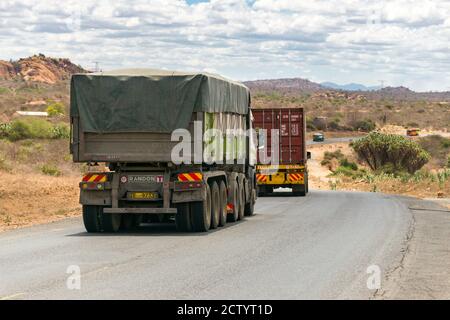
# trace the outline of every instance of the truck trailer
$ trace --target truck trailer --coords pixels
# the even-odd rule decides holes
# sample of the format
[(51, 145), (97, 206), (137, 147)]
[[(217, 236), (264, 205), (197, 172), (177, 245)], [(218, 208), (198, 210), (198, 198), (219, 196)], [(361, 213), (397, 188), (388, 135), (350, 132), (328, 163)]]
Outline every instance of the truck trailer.
[[(306, 151), (306, 129), (304, 108), (271, 108), (269, 109), (253, 109), (252, 111), (254, 118), (254, 127), (257, 132), (259, 137), (258, 154), (258, 158), (256, 170), (256, 176), (258, 192), (259, 196), (265, 196), (273, 193), (274, 189), (281, 188), (291, 188), (294, 195), (301, 196), (305, 196), (308, 192), (308, 174), (307, 161), (311, 154)], [(265, 159), (266, 157), (270, 159), (270, 164)]]
[[(142, 223), (174, 220), (177, 230), (184, 232), (205, 232), (252, 215), (257, 195), (255, 174), (256, 154), (256, 144), (252, 135), (242, 134), (252, 129), (251, 101), (249, 89), (241, 84), (216, 75), (204, 73), (188, 73), (146, 69), (113, 71), (108, 73), (76, 74), (71, 78), (71, 134), (70, 149), (74, 162), (87, 164), (87, 172), (80, 183), (80, 202), (83, 208), (83, 220), (87, 232), (114, 232), (133, 229)], [(105, 170), (96, 170), (102, 163)]]

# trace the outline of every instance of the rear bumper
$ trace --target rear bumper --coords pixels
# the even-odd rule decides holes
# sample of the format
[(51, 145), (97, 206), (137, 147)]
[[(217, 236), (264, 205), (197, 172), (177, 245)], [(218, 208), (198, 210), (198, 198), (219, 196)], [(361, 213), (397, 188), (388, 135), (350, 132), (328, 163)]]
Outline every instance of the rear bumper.
[(175, 208), (104, 208), (104, 213), (115, 214), (175, 214), (177, 213), (177, 209)]

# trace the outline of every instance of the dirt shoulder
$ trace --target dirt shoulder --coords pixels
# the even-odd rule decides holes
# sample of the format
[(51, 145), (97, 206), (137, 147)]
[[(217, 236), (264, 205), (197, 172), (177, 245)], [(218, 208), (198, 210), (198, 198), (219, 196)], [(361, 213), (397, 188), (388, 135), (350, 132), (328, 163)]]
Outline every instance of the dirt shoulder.
[(405, 202), (413, 213), (414, 224), (412, 234), (400, 266), (393, 271), (387, 278), (381, 290), (376, 294), (376, 299), (450, 299), (450, 209), (430, 201), (421, 201), (411, 198), (405, 198)]
[(79, 192), (78, 185), (80, 178), (79, 176), (72, 176), (54, 177), (31, 173), (27, 174), (11, 174), (0, 171), (0, 206), (0, 232), (11, 229), (56, 221), (65, 218), (80, 215), (81, 211), (78, 201)]

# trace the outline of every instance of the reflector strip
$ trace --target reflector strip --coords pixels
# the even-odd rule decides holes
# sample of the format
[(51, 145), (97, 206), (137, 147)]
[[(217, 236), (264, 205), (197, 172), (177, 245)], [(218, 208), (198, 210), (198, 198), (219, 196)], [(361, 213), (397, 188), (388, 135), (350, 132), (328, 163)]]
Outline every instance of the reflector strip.
[(85, 175), (82, 180), (84, 182), (91, 182), (102, 183), (107, 181), (107, 176), (103, 174), (87, 174), (89, 175)]
[(257, 174), (256, 177), (258, 182), (267, 182), (267, 175), (259, 174)]
[(181, 173), (183, 174), (178, 174), (178, 181), (187, 182), (203, 181), (203, 175), (200, 173)]
[(297, 181), (301, 181), (302, 179), (302, 175), (300, 174), (289, 174), (288, 176), (288, 180), (291, 181), (295, 182)]

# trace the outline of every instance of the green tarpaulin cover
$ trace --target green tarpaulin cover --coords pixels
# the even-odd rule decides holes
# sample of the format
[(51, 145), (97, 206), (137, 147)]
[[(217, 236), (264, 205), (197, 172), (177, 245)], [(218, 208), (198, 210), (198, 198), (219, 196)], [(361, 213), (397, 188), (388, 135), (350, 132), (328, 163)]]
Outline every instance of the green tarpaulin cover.
[(178, 128), (187, 128), (193, 112), (226, 113), (247, 114), (250, 101), (249, 89), (242, 84), (215, 75), (204, 73), (186, 73), (161, 70), (136, 69), (115, 71), (106, 73), (82, 74), (73, 75), (71, 82), (71, 116), (80, 118), (81, 127), (84, 132), (106, 133), (131, 132), (170, 132)]

